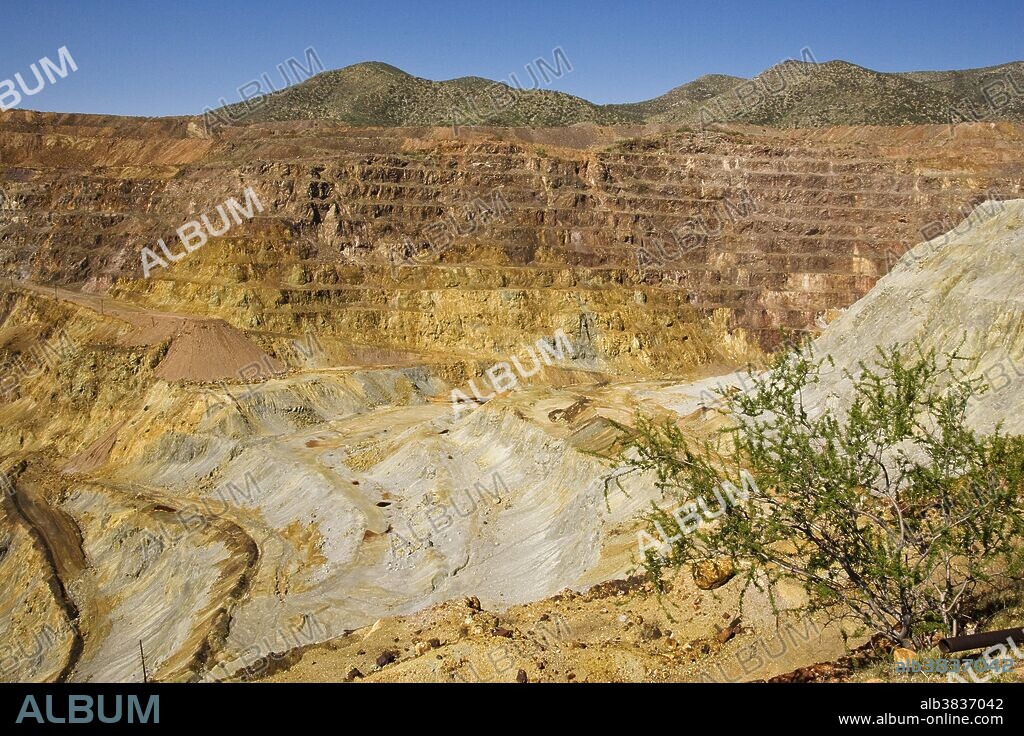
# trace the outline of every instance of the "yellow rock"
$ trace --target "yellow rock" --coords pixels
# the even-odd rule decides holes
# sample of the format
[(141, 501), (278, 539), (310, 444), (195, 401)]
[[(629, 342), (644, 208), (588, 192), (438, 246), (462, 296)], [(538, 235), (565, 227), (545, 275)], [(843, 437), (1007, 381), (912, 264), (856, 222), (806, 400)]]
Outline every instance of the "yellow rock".
[(721, 558), (716, 560), (700, 562), (693, 566), (693, 576), (697, 587), (703, 590), (709, 590), (719, 587), (724, 584), (735, 575), (735, 567), (729, 558)]
[(893, 658), (895, 663), (904, 663), (909, 665), (911, 663), (916, 659), (916, 652), (911, 649), (900, 647), (896, 647), (893, 652)]

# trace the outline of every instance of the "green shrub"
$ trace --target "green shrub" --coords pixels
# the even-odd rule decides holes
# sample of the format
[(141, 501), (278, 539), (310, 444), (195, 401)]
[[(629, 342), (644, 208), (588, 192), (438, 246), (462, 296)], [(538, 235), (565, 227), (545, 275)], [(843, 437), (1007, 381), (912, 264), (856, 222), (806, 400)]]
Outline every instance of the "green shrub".
[(845, 412), (812, 410), (803, 398), (822, 382), (822, 368), (832, 363), (814, 359), (806, 346), (779, 356), (748, 392), (719, 392), (730, 425), (712, 440), (692, 442), (672, 423), (658, 424), (640, 417), (622, 459), (635, 470), (652, 471), (658, 484), (684, 502), (712, 498), (725, 482), (742, 486), (741, 470), (757, 487), (746, 502), (726, 504), (726, 511), (694, 528), (683, 516), (654, 508), (648, 516), (651, 533), (661, 539), (661, 547), (644, 551), (646, 569), (659, 586), (665, 570), (726, 557), (737, 561), (745, 582), (771, 593), (775, 581), (785, 576), (801, 581), (809, 597), (808, 610), (827, 611), (838, 619), (852, 618), (898, 643), (923, 646), (937, 630), (954, 635), (979, 616), (988, 596), (1022, 579), (1024, 440), (997, 430), (985, 435), (973, 431), (964, 420), (968, 402), (984, 389), (959, 367), (963, 359), (913, 347), (881, 350), (873, 366), (862, 363), (852, 382)]

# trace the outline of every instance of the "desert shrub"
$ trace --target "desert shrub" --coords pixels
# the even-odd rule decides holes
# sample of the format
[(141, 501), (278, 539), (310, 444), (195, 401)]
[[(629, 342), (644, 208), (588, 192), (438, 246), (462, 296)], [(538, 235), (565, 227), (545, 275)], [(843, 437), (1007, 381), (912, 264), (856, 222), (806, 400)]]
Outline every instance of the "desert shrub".
[[(640, 416), (627, 441), (623, 461), (634, 470), (648, 471), (684, 505), (672, 513), (654, 507), (647, 518), (653, 544), (644, 550), (644, 566), (658, 585), (673, 568), (729, 558), (735, 561), (745, 584), (771, 593), (775, 582), (783, 575), (801, 581), (809, 597), (808, 609), (855, 620), (897, 643), (924, 645), (937, 630), (953, 636), (978, 617), (987, 598), (1021, 580), (1024, 519), (1020, 490), (1024, 481), (1024, 439), (1001, 432), (977, 433), (965, 421), (967, 405), (984, 387), (968, 378), (957, 355), (939, 355), (916, 346), (882, 349), (873, 363), (847, 375), (852, 385), (843, 411), (806, 406), (804, 397), (815, 392), (831, 362), (815, 358), (806, 346), (778, 356), (748, 391), (719, 391), (728, 426), (710, 440), (692, 441), (672, 422), (658, 423)], [(754, 489), (747, 499), (722, 496), (722, 487)], [(717, 516), (709, 520), (694, 500), (713, 498), (723, 504), (701, 502)]]

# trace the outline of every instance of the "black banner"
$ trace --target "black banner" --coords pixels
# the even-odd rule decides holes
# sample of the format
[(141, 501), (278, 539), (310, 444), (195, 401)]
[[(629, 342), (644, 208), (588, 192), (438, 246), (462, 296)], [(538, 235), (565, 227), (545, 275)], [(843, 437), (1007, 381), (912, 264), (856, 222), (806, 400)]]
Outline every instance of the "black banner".
[(397, 727), (489, 730), (492, 725), (507, 727), (520, 716), (533, 727), (562, 722), (576, 729), (588, 723), (606, 729), (612, 720), (643, 730), (671, 727), (674, 732), (714, 724), (728, 729), (775, 726), (785, 732), (801, 733), (821, 729), (853, 731), (880, 726), (950, 726), (962, 729), (1021, 728), (1020, 684), (881, 683), (847, 684), (508, 684), (254, 684), (167, 684), (145, 685), (74, 684), (68, 685), (0, 684), (0, 720), (5, 734), (73, 729), (90, 734), (113, 729), (184, 733), (191, 728), (257, 729), (311, 727), (317, 723), (343, 734), (354, 727), (391, 729)]

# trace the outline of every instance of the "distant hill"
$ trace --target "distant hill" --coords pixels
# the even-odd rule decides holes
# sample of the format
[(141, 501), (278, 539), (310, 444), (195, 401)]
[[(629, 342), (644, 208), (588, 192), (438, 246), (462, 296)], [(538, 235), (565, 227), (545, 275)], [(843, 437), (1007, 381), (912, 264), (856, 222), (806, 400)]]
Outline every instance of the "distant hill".
[(967, 70), (910, 72), (900, 75), (914, 81), (951, 94), (971, 104), (980, 115), (990, 115), (993, 119), (1002, 118), (1016, 120), (1024, 120), (1024, 62), (1018, 61), (1001, 65)]
[(881, 73), (841, 61), (814, 63), (790, 61), (773, 67), (744, 84), (706, 101), (702, 107), (702, 112), (685, 109), (669, 120), (689, 123), (713, 121), (750, 123), (778, 127), (813, 127), (862, 124), (889, 125), (937, 123), (948, 122), (950, 109), (958, 103), (958, 98), (952, 93), (894, 74)]
[[(266, 96), (263, 103), (244, 118), (244, 122), (314, 119), (331, 120), (358, 126), (469, 125), (545, 127), (587, 122), (605, 124), (639, 122), (638, 116), (597, 105), (569, 94), (543, 89), (519, 89), (478, 77), (467, 77), (439, 82), (415, 77), (395, 67), (380, 62), (367, 62), (320, 74), (302, 83)], [(241, 116), (245, 108), (239, 103), (226, 108), (232, 117)]]
[(683, 85), (674, 88), (665, 94), (653, 99), (637, 103), (610, 105), (608, 107), (645, 121), (652, 121), (682, 117), (695, 111), (700, 104), (733, 90), (747, 80), (740, 77), (716, 74), (709, 74)]
[(367, 62), (324, 73), (289, 88), (265, 96), (254, 110), (248, 112), (240, 103), (214, 112), (239, 122), (303, 120), (329, 120), (356, 126), (435, 126), (558, 127), (586, 123), (607, 125), (653, 123), (696, 125), (711, 123), (748, 123), (778, 127), (818, 127), (834, 125), (862, 125), (945, 124), (952, 120), (973, 119), (1024, 121), (1024, 61), (993, 67), (953, 71), (882, 73), (842, 61), (818, 63), (786, 61), (749, 80), (726, 75), (708, 74), (650, 100), (635, 103), (599, 105), (569, 94), (545, 89), (518, 89), (476, 76), (437, 82), (417, 77), (385, 63)]

